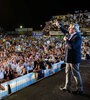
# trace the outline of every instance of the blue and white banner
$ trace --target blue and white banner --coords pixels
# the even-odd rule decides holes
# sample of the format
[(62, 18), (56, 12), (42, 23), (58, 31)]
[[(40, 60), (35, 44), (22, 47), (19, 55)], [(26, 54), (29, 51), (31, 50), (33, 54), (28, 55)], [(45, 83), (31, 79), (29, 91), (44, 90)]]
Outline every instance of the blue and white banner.
[(40, 32), (36, 31), (38, 32), (35, 31), (33, 32), (32, 33), (33, 38), (34, 37), (38, 37), (43, 36), (43, 32)]

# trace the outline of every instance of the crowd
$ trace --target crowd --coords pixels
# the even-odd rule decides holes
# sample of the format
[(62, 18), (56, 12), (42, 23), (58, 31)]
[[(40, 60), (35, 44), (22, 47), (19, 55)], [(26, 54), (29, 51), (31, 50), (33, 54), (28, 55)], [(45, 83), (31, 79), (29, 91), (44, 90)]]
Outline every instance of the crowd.
[(86, 37), (82, 36), (82, 44), (81, 48), (82, 50), (81, 51), (82, 55), (82, 59), (85, 60), (86, 59), (90, 59), (90, 36)]
[(86, 21), (88, 18), (88, 16), (87, 15), (83, 13), (78, 13), (80, 14), (76, 14), (66, 15), (62, 17), (62, 16), (57, 19), (62, 23), (60, 24), (62, 24), (66, 26), (67, 26), (71, 23), (75, 23), (79, 24), (79, 26), (83, 28), (84, 26), (84, 28), (87, 27), (88, 27), (88, 26), (90, 23), (90, 22), (86, 22)]
[[(65, 54), (65, 41), (62, 39), (64, 38), (56, 37), (50, 37), (52, 38), (46, 37), (48, 38), (40, 37), (34, 37), (22, 35), (20, 35), (17, 37), (10, 35), (9, 36), (3, 35), (5, 36), (0, 35), (0, 82), (5, 82), (21, 76), (22, 76), (31, 72), (37, 72), (39, 76), (43, 76), (43, 71), (46, 69), (51, 69), (52, 65), (53, 64), (61, 61), (64, 60)], [(90, 23), (85, 22), (85, 21), (87, 18), (87, 16), (83, 14), (78, 15), (77, 13), (76, 15), (72, 15), (60, 16), (58, 19), (63, 26), (67, 28), (71, 22), (77, 23), (81, 26), (79, 27), (89, 27), (86, 25), (89, 25)], [(82, 37), (82, 48), (81, 46), (82, 52), (81, 50), (82, 55), (82, 59), (90, 59), (90, 38), (89, 36), (87, 37)], [(53, 20), (52, 20), (48, 22), (47, 21), (45, 28), (44, 26), (43, 32), (44, 32), (48, 33), (50, 30), (54, 30), (56, 31), (59, 29), (53, 24)], [(86, 24), (83, 24), (84, 23)]]
[[(24, 35), (17, 37), (8, 36), (6, 37), (0, 37), (1, 38), (0, 45), (0, 80), (1, 82), (5, 82), (26, 74), (32, 72), (37, 72), (40, 76), (42, 75), (43, 77), (43, 70), (47, 69), (51, 69), (52, 64), (56, 63), (60, 61), (64, 60), (65, 52), (65, 43), (63, 39), (64, 38), (57, 38), (53, 37), (49, 38), (39, 37), (31, 37), (23, 36)], [(90, 39), (89, 41), (88, 37), (82, 37), (83, 42), (82, 43), (82, 59), (90, 59)]]
[[(56, 63), (62, 60), (64, 60), (65, 52), (65, 43), (63, 39), (64, 38), (55, 38), (55, 37), (50, 38), (38, 37), (40, 38), (32, 37), (26, 37), (28, 36), (22, 37), (24, 36), (16, 37), (9, 36), (7, 37), (2, 37), (1, 35), (0, 48), (0, 80), (1, 82), (5, 82), (26, 74), (32, 72), (36, 72), (41, 75), (43, 75), (43, 70), (47, 69), (51, 69), (52, 64)], [(82, 46), (82, 59), (89, 59), (90, 57), (90, 40), (84, 37), (81, 38), (83, 39)]]
[(43, 70), (46, 69), (50, 69), (52, 64), (59, 62), (60, 60), (64, 60), (65, 49), (65, 45), (63, 39), (53, 38), (37, 38), (24, 36), (16, 37), (9, 36), (5, 37), (0, 36), (1, 39), (0, 44), (0, 81), (3, 82), (11, 80), (18, 77), (26, 74), (32, 72), (39, 72), (37, 73), (42, 74)]
[(66, 15), (54, 16), (49, 20), (51, 21), (46, 22), (46, 24), (44, 28), (43, 29), (44, 34), (45, 33), (49, 33), (49, 31), (53, 31), (51, 30), (56, 31), (59, 29), (53, 24), (53, 19), (56, 19), (57, 18), (60, 24), (61, 24), (67, 29), (71, 23), (74, 23), (79, 24), (80, 28), (90, 28), (90, 19), (88, 15), (84, 13), (80, 13), (76, 14), (70, 14)]

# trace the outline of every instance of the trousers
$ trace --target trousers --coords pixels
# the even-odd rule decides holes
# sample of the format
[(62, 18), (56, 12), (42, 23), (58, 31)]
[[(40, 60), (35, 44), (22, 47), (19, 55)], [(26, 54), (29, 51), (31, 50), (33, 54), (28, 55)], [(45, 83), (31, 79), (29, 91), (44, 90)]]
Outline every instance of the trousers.
[(79, 67), (80, 63), (73, 64), (71, 63), (66, 63), (65, 74), (66, 72), (66, 77), (65, 88), (70, 89), (71, 89), (72, 77), (73, 75), (76, 83), (76, 89), (80, 91), (83, 91), (83, 88), (81, 76), (79, 71)]

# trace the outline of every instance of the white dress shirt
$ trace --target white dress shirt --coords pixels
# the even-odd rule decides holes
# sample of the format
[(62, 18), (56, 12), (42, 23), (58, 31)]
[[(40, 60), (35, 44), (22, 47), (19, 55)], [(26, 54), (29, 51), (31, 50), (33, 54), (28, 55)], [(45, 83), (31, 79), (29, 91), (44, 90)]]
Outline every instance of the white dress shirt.
[(3, 79), (4, 78), (4, 74), (1, 70), (0, 75), (0, 79)]

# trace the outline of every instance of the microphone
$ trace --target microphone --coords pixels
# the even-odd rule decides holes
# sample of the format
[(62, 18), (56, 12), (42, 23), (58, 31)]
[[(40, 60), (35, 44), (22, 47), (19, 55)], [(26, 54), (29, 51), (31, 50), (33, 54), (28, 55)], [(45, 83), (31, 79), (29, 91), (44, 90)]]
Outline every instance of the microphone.
[(67, 39), (69, 36), (69, 34), (67, 32), (66, 35)]

